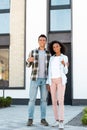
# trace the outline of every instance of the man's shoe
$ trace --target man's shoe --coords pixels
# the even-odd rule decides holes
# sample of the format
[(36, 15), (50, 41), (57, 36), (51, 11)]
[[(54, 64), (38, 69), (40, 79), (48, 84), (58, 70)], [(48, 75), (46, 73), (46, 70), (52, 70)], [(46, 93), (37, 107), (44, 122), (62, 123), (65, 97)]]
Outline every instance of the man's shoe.
[(45, 126), (48, 126), (49, 125), (47, 121), (45, 119), (41, 119), (41, 124)]
[(27, 126), (32, 126), (33, 124), (33, 119), (28, 119)]
[(59, 121), (57, 121), (53, 123), (52, 126), (53, 127), (59, 126)]

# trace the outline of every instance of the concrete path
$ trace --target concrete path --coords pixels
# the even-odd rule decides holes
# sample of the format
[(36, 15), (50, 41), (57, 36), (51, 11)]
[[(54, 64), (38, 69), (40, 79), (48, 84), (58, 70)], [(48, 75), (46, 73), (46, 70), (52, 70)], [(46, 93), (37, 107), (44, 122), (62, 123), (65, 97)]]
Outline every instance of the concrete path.
[[(47, 106), (47, 116), (46, 120), (48, 121), (49, 125), (48, 127), (42, 126), (40, 123), (40, 106), (36, 106), (35, 108), (34, 125), (30, 127), (26, 126), (26, 125), (28, 118), (28, 113), (27, 115), (28, 110), (28, 106), (26, 105), (12, 105), (11, 107), (5, 108), (0, 108), (0, 130), (59, 130), (58, 127), (51, 127), (51, 124), (55, 121), (54, 119), (52, 107), (51, 105), (49, 106)], [(85, 106), (73, 106), (65, 105), (65, 119), (64, 124), (66, 124), (68, 122), (81, 112)], [(64, 130), (87, 130), (87, 127), (81, 127), (65, 125), (65, 126)]]

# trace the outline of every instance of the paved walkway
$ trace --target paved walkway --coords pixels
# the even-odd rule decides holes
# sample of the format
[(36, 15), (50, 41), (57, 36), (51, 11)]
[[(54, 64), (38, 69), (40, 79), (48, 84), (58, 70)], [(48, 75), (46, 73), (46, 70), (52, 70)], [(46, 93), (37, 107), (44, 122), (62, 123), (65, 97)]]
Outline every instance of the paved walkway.
[[(51, 127), (51, 125), (54, 121), (54, 119), (52, 107), (51, 105), (49, 106), (47, 106), (47, 120), (50, 125), (47, 127), (40, 125), (40, 107), (38, 106), (35, 107), (35, 112), (34, 125), (31, 127), (26, 126), (27, 121), (28, 117), (27, 118), (28, 114), (27, 116), (28, 106), (26, 105), (12, 105), (11, 107), (5, 108), (0, 108), (0, 130), (59, 130), (58, 127)], [(72, 119), (77, 115), (83, 110), (84, 106), (73, 106), (65, 105), (65, 122), (64, 122), (65, 124)], [(87, 130), (87, 127), (81, 127), (65, 125), (65, 126), (64, 130)]]

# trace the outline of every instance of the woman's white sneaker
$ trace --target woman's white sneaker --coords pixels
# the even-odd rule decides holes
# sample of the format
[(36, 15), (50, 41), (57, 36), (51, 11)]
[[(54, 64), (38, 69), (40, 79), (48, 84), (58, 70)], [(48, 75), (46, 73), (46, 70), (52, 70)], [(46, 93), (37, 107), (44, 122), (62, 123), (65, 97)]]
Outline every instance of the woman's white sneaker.
[(59, 126), (59, 121), (57, 121), (53, 123), (52, 126), (53, 127)]
[(59, 128), (63, 129), (64, 127), (64, 123), (63, 122), (59, 122)]

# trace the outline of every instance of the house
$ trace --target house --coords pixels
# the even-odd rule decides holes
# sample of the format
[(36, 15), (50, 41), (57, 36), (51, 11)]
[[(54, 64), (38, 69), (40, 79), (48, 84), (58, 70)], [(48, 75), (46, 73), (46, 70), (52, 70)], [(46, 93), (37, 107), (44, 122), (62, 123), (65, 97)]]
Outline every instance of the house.
[[(59, 1), (51, 0), (42, 0), (44, 1), (39, 0), (35, 1), (36, 0), (0, 0), (0, 64), (2, 60), (4, 64), (4, 71), (0, 70), (0, 75), (4, 74), (3, 79), (1, 75), (0, 78), (0, 96), (3, 96), (3, 88), (5, 96), (11, 96), (13, 100), (13, 104), (27, 104), (29, 99), (29, 89), (30, 77), (31, 69), (27, 68), (26, 67), (26, 60), (28, 56), (30, 50), (35, 48), (38, 47), (38, 35), (43, 34), (47, 35), (48, 39), (48, 43), (52, 40), (58, 40), (65, 44), (68, 48), (67, 55), (69, 58), (69, 72), (67, 76), (68, 78), (65, 97), (65, 104), (76, 105), (82, 105), (87, 104), (87, 91), (86, 93), (87, 87), (87, 78), (86, 80), (87, 74), (86, 70), (87, 64), (86, 56), (87, 54), (86, 45), (87, 41), (86, 34), (87, 27), (86, 12), (86, 1), (78, 0), (57, 0)], [(37, 100), (37, 104), (39, 103), (40, 95), (38, 90)], [(48, 100), (48, 104), (52, 103), (51, 102), (50, 95), (49, 93)]]

